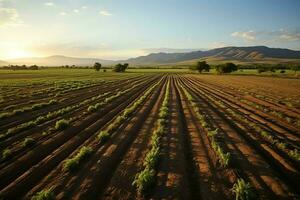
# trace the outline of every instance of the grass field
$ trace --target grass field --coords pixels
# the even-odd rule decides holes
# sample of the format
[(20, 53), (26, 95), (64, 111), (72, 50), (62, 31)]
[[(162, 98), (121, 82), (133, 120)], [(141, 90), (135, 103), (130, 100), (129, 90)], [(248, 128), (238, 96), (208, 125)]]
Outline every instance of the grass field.
[(300, 165), (300, 80), (288, 71), (284, 78), (267, 75), (254, 76), (253, 71), (245, 70), (232, 75), (203, 75), (183, 69), (129, 69), (127, 73), (99, 72), (88, 69), (47, 69), (34, 71), (14, 71), (0, 70), (0, 199), (169, 199), (256, 199), (299, 199)]

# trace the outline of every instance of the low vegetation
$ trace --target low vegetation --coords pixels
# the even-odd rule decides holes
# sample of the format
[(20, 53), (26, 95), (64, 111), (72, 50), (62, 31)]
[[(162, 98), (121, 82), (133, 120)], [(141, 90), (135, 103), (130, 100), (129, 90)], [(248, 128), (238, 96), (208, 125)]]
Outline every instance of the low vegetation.
[(22, 113), (23, 113), (36, 110), (43, 108), (50, 105), (56, 104), (58, 102), (55, 100), (50, 100), (49, 102), (45, 103), (43, 103), (35, 104), (30, 107), (25, 107), (21, 109), (17, 109), (10, 112), (1, 113), (0, 115), (0, 119), (4, 119), (10, 117), (21, 114)]
[(89, 147), (83, 146), (79, 151), (74, 157), (66, 160), (63, 166), (63, 170), (66, 171), (73, 172), (78, 169), (79, 165), (91, 155), (93, 151), (91, 147)]
[(3, 150), (2, 155), (2, 160), (6, 160), (10, 157), (12, 153), (10, 149), (7, 148)]
[(36, 142), (33, 138), (27, 137), (26, 137), (22, 143), (22, 146), (25, 147), (29, 147), (33, 146)]
[(30, 199), (32, 200), (55, 200), (55, 196), (53, 190), (52, 192), (52, 188), (48, 189), (46, 189), (39, 192)]
[(57, 121), (55, 125), (55, 129), (58, 130), (63, 130), (70, 126), (69, 121), (65, 120), (66, 119), (62, 119), (58, 121)]
[(233, 186), (232, 190), (235, 195), (235, 200), (248, 200), (253, 199), (255, 195), (254, 194), (252, 190), (252, 188), (251, 184), (242, 179), (238, 179), (236, 183)]

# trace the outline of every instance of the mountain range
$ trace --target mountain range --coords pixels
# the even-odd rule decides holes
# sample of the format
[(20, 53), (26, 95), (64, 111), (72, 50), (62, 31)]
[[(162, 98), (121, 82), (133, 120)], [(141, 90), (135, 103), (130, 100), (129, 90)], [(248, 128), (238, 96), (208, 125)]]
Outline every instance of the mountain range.
[(208, 62), (212, 61), (223, 62), (227, 61), (243, 63), (251, 63), (269, 61), (280, 63), (281, 62), (293, 62), (300, 63), (300, 51), (298, 51), (287, 49), (275, 48), (271, 48), (264, 46), (252, 46), (250, 47), (228, 47), (218, 48), (210, 50), (204, 51), (199, 50), (197, 51), (174, 53), (168, 53), (164, 52), (156, 53), (150, 53), (149, 55), (132, 58), (125, 60), (114, 61), (110, 60), (106, 60), (94, 58), (79, 58), (69, 57), (58, 55), (48, 57), (38, 58), (26, 58), (3, 61), (0, 61), (0, 65), (14, 64), (23, 65), (21, 64), (32, 65), (34, 64), (42, 66), (59, 66), (66, 65), (87, 66), (92, 66), (95, 62), (99, 62), (104, 65), (111, 65), (115, 64), (119, 62), (126, 62), (132, 65), (149, 65), (154, 64), (158, 65), (175, 64), (188, 64), (193, 63), (200, 59), (204, 59), (208, 60)]

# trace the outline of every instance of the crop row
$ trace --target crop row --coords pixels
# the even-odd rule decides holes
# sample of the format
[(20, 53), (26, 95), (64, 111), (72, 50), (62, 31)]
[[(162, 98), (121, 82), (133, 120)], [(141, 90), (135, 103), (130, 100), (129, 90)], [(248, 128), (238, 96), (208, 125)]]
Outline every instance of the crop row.
[[(93, 101), (100, 99), (109, 94), (110, 94), (110, 92), (106, 92), (108, 93), (101, 94), (95, 97), (93, 97), (89, 99), (87, 99), (80, 103), (75, 105), (66, 107), (56, 111), (50, 112), (46, 115), (44, 116), (40, 116), (37, 118), (28, 122), (24, 123), (9, 129), (7, 131), (5, 134), (1, 134), (0, 137), (1, 138), (29, 129), (47, 121), (55, 118), (68, 113), (85, 105)], [(126, 90), (126, 92), (131, 91), (129, 90), (139, 85), (141, 84), (136, 84), (138, 85), (133, 85), (131, 88)], [(110, 99), (106, 99), (106, 102), (111, 102)]]
[(162, 137), (166, 132), (167, 125), (169, 113), (169, 106), (168, 108), (169, 101), (170, 83), (168, 82), (166, 87), (166, 91), (162, 105), (162, 106), (159, 111), (159, 117), (158, 119), (156, 128), (153, 133), (151, 139), (151, 147), (144, 159), (143, 165), (144, 169), (138, 173), (136, 175), (134, 180), (132, 184), (137, 187), (136, 188), (139, 195), (143, 194), (146, 192), (154, 185), (156, 177), (157, 172), (156, 172), (161, 152), (161, 139)]
[[(47, 118), (43, 118), (47, 121), (46, 119), (52, 119), (70, 112), (77, 109), (77, 108), (81, 108), (85, 106), (87, 104), (94, 101), (102, 98), (109, 95), (112, 92), (107, 92), (91, 98), (84, 101), (79, 104), (72, 106), (67, 107), (60, 110), (57, 111), (59, 112), (54, 112), (47, 115)], [(48, 131), (43, 131), (42, 135), (47, 135), (54, 132), (58, 130), (64, 130), (62, 129), (69, 127), (72, 122), (82, 118), (83, 117), (88, 115), (90, 113), (86, 112), (82, 112), (82, 114), (78, 116), (69, 118), (70, 119), (63, 119), (56, 121), (54, 127), (48, 127)], [(142, 83), (137, 83), (132, 86), (132, 87), (127, 90), (126, 90), (117, 96), (113, 95), (114, 99), (109, 97), (104, 100), (105, 104), (102, 104), (103, 106), (108, 103), (109, 103), (115, 99), (119, 96), (122, 95), (141, 84)], [(5, 160), (12, 155), (13, 152), (8, 148), (6, 148), (2, 153), (2, 160)], [(22, 144), (20, 147), (24, 147)], [(14, 153), (16, 149), (14, 147)]]
[(41, 103), (35, 104), (29, 107), (25, 107), (21, 109), (17, 109), (10, 112), (1, 113), (0, 115), (0, 119), (4, 119), (10, 117), (23, 113), (30, 111), (38, 110), (39, 109), (52, 105), (56, 104), (58, 102), (55, 100), (50, 100), (50, 101), (45, 103)]
[(281, 112), (273, 110), (271, 111), (268, 107), (258, 104), (257, 103), (248, 101), (249, 100), (242, 99), (241, 101), (256, 108), (256, 109), (260, 110), (264, 112), (272, 115), (287, 122), (288, 123), (293, 125), (299, 128), (300, 128), (300, 120), (298, 119), (293, 118), (288, 116)]
[[(220, 163), (221, 167), (225, 168), (229, 167), (230, 162), (231, 158), (231, 154), (229, 152), (225, 153), (224, 149), (220, 146), (219, 142), (217, 141), (218, 129), (211, 129), (209, 125), (209, 121), (206, 117), (204, 113), (202, 114), (196, 103), (194, 98), (192, 96), (186, 89), (187, 88), (182, 87), (183, 90), (186, 96), (191, 103), (193, 109), (200, 123), (200, 124), (207, 134), (208, 137), (212, 148), (218, 158), (218, 162)], [(248, 182), (241, 178), (239, 178), (234, 184), (232, 188), (232, 192), (235, 194), (235, 199), (238, 200), (251, 199), (255, 196), (252, 189), (252, 185)]]
[(208, 119), (206, 119), (205, 115), (200, 112), (200, 110), (195, 102), (195, 101), (191, 94), (183, 87), (182, 88), (186, 96), (191, 103), (192, 107), (195, 112), (198, 119), (201, 125), (207, 134), (210, 139), (210, 142), (213, 149), (218, 158), (218, 160), (222, 167), (226, 167), (229, 165), (230, 159), (230, 154), (229, 152), (225, 153), (225, 152), (217, 141), (217, 139), (216, 137), (218, 133), (218, 129), (212, 130), (209, 126)]
[(291, 148), (292, 146), (287, 144), (276, 136), (272, 135), (269, 131), (265, 130), (257, 123), (255, 123), (249, 120), (243, 115), (239, 114), (231, 109), (230, 106), (225, 106), (223, 102), (217, 100), (208, 95), (205, 95), (209, 100), (213, 102), (217, 105), (222, 108), (232, 116), (239, 120), (244, 122), (246, 124), (254, 129), (263, 138), (271, 144), (273, 148), (276, 147), (287, 154), (288, 156), (294, 160), (299, 161), (300, 161), (300, 152), (295, 148)]

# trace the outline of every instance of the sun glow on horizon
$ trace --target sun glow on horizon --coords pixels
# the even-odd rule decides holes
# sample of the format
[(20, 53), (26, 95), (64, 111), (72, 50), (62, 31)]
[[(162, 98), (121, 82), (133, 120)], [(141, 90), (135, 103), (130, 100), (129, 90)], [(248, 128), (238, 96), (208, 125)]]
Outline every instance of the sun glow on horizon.
[(10, 59), (16, 59), (20, 58), (29, 57), (31, 56), (31, 53), (27, 51), (20, 49), (13, 49), (9, 51), (8, 52), (7, 58)]

